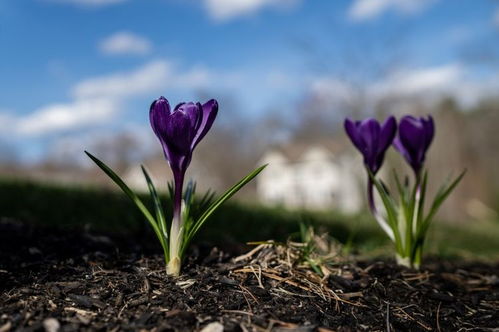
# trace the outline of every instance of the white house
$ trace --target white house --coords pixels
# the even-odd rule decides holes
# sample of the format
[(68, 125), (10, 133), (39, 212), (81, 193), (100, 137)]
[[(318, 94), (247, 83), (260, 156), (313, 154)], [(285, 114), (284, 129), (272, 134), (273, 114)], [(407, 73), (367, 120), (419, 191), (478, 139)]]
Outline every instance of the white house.
[(365, 179), (361, 160), (354, 150), (346, 151), (330, 143), (309, 145), (292, 144), (271, 149), (264, 154), (259, 164), (269, 163), (268, 168), (257, 177), (257, 192), (263, 203), (273, 205), (283, 205), (287, 207), (301, 207), (317, 209), (337, 209), (343, 212), (358, 212), (363, 206), (363, 191), (361, 186)]

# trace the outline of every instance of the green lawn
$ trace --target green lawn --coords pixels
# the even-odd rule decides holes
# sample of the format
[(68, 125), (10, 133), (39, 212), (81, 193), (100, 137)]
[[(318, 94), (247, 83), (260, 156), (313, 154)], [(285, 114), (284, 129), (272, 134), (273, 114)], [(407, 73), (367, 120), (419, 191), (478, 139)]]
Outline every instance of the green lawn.
[[(72, 228), (80, 228), (86, 225), (95, 231), (113, 232), (132, 235), (136, 232), (149, 232), (148, 226), (141, 215), (122, 192), (108, 191), (95, 188), (66, 187), (22, 181), (5, 180), (0, 180), (0, 217), (9, 217), (36, 224)], [(391, 245), (372, 218), (367, 214), (352, 216), (345, 216), (332, 211), (326, 212), (289, 211), (279, 208), (271, 208), (258, 205), (244, 205), (234, 202), (229, 202), (213, 215), (197, 238), (211, 243), (256, 241), (272, 239), (283, 241), (293, 233), (298, 231), (300, 222), (309, 223), (320, 231), (324, 230), (362, 256), (377, 256), (390, 255)], [(447, 258), (457, 258), (492, 260), (499, 261), (499, 221), (493, 220), (454, 225), (436, 222), (430, 232), (427, 253), (440, 255)], [(150, 205), (147, 196), (142, 197)]]

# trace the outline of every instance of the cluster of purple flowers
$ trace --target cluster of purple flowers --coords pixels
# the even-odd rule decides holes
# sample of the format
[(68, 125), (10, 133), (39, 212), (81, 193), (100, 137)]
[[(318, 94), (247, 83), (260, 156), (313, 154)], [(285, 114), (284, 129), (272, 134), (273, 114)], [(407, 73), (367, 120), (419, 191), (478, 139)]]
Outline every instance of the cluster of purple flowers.
[[(427, 176), (422, 174), (426, 153), (433, 139), (435, 130), (432, 116), (418, 118), (411, 116), (404, 116), (398, 125), (395, 117), (391, 116), (381, 124), (371, 117), (362, 121), (345, 120), (345, 130), (356, 148), (361, 152), (366, 170), (369, 174), (368, 189), (369, 206), (380, 225), (396, 245), (398, 258), (405, 264), (412, 266), (419, 266), (425, 233), (432, 218), (441, 203), (458, 183), (464, 174), (460, 175), (452, 184), (442, 189), (433, 204), (428, 215), (424, 217), (424, 198)], [(215, 121), (218, 110), (218, 102), (213, 99), (205, 103), (180, 103), (172, 110), (167, 99), (161, 96), (151, 104), (149, 113), (151, 126), (160, 142), (173, 174), (173, 218), (168, 232), (168, 226), (159, 197), (147, 171), (143, 169), (155, 206), (156, 218), (147, 208), (136, 194), (107, 166), (88, 152), (89, 156), (131, 198), (152, 226), (164, 250), (165, 260), (168, 274), (179, 275), (183, 253), (192, 238), (207, 219), (217, 208), (262, 171), (265, 165), (254, 170), (231, 188), (217, 200), (209, 203), (205, 212), (194, 220), (189, 211), (194, 188), (188, 189), (183, 200), (183, 189), (185, 173), (191, 161), (194, 149), (209, 131)], [(381, 183), (376, 179), (376, 175), (382, 166), (387, 149), (393, 145), (412, 168), (415, 174), (414, 191), (398, 186), (403, 198), (400, 206), (396, 207)], [(387, 214), (387, 219), (377, 212), (373, 195), (373, 187), (376, 187), (383, 199)], [(401, 227), (400, 222), (406, 223)]]
[[(391, 116), (381, 124), (373, 118), (369, 118), (362, 121), (353, 121), (347, 118), (344, 124), (346, 132), (354, 145), (362, 154), (365, 167), (368, 173), (367, 192), (369, 207), (376, 220), (385, 232), (395, 244), (397, 263), (414, 268), (420, 267), (423, 248), (428, 227), (440, 206), (461, 180), (465, 172), (461, 173), (454, 181), (442, 184), (429, 208), (425, 208), (425, 203), (428, 174), (424, 167), (427, 152), (433, 140), (435, 133), (434, 122), (432, 116), (424, 117), (403, 116), (398, 125), (395, 117)], [(382, 166), (386, 152), (391, 145), (401, 154), (413, 171), (415, 179), (412, 188), (408, 180), (403, 186), (395, 172), (395, 179), (398, 191), (398, 200), (394, 198), (376, 175)], [(382, 214), (377, 210), (374, 198), (374, 187), (379, 194), (384, 206), (386, 214)]]
[[(431, 116), (418, 118), (408, 115), (401, 119), (397, 129), (397, 121), (392, 115), (381, 124), (375, 118), (370, 118), (360, 121), (354, 121), (347, 118), (344, 123), (345, 130), (354, 145), (362, 153), (366, 170), (375, 176), (383, 164), (385, 153), (392, 144), (397, 151), (401, 154), (413, 170), (416, 177), (416, 181), (419, 182), (421, 178), (421, 173), (425, 160), (426, 153), (434, 137), (434, 122)], [(371, 179), (368, 180), (368, 199), (370, 208), (373, 213), (377, 214), (373, 196), (373, 184)]]
[(374, 174), (381, 168), (386, 150), (393, 144), (395, 148), (405, 159), (413, 169), (417, 177), (419, 177), (425, 160), (425, 156), (434, 136), (434, 124), (432, 116), (417, 118), (409, 115), (402, 118), (398, 127), (398, 135), (397, 132), (397, 123), (395, 118), (391, 116), (382, 124), (373, 118), (369, 118), (362, 121), (353, 121), (349, 119), (345, 120), (345, 129), (352, 142), (363, 155), (365, 167)]

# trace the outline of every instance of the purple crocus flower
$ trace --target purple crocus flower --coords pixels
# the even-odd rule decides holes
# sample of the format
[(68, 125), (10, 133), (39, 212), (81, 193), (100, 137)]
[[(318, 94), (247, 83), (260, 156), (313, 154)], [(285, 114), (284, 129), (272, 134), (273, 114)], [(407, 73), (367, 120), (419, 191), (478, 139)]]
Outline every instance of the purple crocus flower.
[(173, 173), (175, 185), (174, 202), (174, 219), (179, 220), (180, 216), (183, 183), (186, 170), (191, 161), (193, 150), (210, 129), (216, 117), (218, 110), (218, 104), (216, 100), (212, 99), (202, 105), (199, 103), (179, 103), (172, 112), (168, 101), (165, 97), (160, 97), (151, 104), (150, 111), (150, 120), (153, 131), (159, 139), (164, 151), (165, 156), (169, 163)]
[(394, 117), (390, 116), (381, 126), (378, 121), (372, 118), (369, 118), (362, 121), (353, 121), (347, 118), (344, 123), (345, 129), (352, 142), (363, 155), (365, 167), (375, 175), (383, 163), (385, 153), (392, 143), (397, 129), (396, 121)]
[(434, 137), (434, 124), (433, 119), (430, 115), (426, 118), (422, 117), (418, 118), (411, 116), (404, 116), (400, 121), (398, 134), (393, 143), (395, 148), (406, 160), (413, 169), (418, 178), (424, 163), (426, 153)]

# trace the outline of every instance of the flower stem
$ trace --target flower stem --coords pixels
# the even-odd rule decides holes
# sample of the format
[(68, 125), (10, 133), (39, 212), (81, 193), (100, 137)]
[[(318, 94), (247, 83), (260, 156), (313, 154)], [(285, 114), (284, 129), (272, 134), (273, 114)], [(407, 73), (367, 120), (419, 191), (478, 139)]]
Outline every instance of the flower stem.
[(167, 269), (167, 273), (173, 275), (179, 276), (181, 264), (180, 249), (182, 242), (182, 238), (183, 224), (181, 211), (182, 209), (182, 201), (183, 185), (185, 173), (180, 171), (174, 171), (174, 186), (173, 209), (173, 219), (170, 231), (170, 256)]
[(176, 171), (178, 172), (174, 172), (174, 205), (173, 210), (174, 216), (174, 220), (180, 221), (182, 200), (183, 186), (184, 178), (185, 174), (180, 171)]

